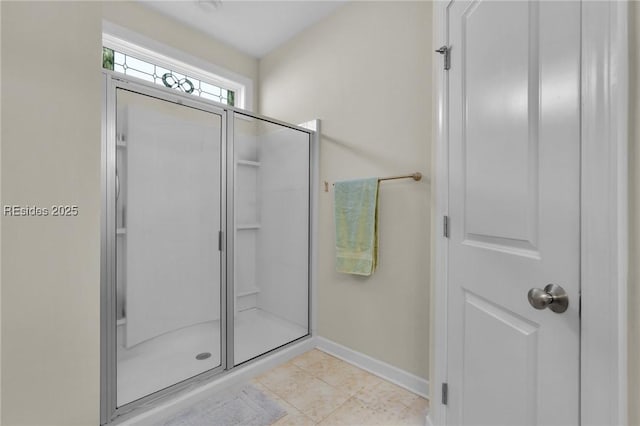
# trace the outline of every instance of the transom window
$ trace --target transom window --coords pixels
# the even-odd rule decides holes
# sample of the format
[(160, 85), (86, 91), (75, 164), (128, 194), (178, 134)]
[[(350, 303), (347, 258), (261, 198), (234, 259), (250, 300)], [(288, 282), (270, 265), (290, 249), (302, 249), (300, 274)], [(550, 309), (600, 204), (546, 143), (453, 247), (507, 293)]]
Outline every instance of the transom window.
[(110, 70), (134, 77), (167, 87), (182, 91), (190, 94), (232, 106), (235, 106), (235, 91), (215, 85), (193, 76), (182, 73), (176, 71), (145, 60), (139, 59), (129, 54), (107, 47), (103, 47), (102, 58), (102, 65), (104, 69)]

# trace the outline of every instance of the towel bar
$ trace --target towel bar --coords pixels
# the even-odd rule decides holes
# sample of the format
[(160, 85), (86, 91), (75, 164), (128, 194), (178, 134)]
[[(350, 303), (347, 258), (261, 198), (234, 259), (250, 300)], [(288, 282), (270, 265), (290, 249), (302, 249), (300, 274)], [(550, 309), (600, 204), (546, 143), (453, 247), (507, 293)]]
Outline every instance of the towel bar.
[(422, 178), (422, 174), (419, 172), (415, 172), (415, 173), (408, 175), (393, 176), (389, 177), (380, 178), (378, 179), (379, 181), (390, 180), (400, 179), (411, 178), (415, 180), (416, 181), (420, 181)]
[[(410, 178), (416, 181), (420, 181), (422, 178), (422, 174), (419, 172), (415, 172), (415, 173), (408, 175), (391, 176), (389, 177), (378, 178), (378, 181), (392, 180), (401, 179), (405, 179)], [(327, 181), (324, 181), (324, 192), (328, 192), (329, 190)], [(334, 185), (336, 184), (331, 184)]]

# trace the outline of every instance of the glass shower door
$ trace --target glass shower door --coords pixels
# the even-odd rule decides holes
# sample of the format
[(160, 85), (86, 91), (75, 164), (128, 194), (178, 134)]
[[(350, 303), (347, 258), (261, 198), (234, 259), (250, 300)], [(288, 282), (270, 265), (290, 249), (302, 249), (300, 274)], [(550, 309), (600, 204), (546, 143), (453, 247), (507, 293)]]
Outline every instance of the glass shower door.
[(236, 112), (234, 122), (234, 201), (235, 207), (234, 270), (234, 304), (233, 353), (234, 365), (240, 364), (305, 336), (309, 335), (309, 242), (310, 134), (303, 131)]
[(222, 368), (224, 311), (221, 278), (221, 253), (218, 246), (221, 227), (221, 151), (223, 132), (223, 112), (213, 113), (121, 89), (116, 90), (116, 234), (117, 384), (117, 407), (122, 406), (209, 370)]

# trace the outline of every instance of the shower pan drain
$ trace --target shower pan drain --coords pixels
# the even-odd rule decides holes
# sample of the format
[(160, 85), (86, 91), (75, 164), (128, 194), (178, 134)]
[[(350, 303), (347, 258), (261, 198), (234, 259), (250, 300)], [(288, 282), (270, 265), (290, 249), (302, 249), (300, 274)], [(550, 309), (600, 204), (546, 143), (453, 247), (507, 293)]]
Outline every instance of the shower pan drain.
[(204, 352), (199, 354), (194, 357), (198, 360), (204, 360), (210, 357), (211, 357), (211, 353), (207, 352)]

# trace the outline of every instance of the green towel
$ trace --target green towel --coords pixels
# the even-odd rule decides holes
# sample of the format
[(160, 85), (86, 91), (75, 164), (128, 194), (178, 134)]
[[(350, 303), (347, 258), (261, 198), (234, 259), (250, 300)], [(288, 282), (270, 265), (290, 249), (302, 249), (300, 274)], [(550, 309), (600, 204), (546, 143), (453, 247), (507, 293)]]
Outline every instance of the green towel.
[(355, 180), (336, 182), (334, 189), (334, 208), (336, 232), (336, 267), (338, 272), (360, 275), (369, 276), (374, 272), (377, 262), (377, 212), (378, 178), (367, 178)]

